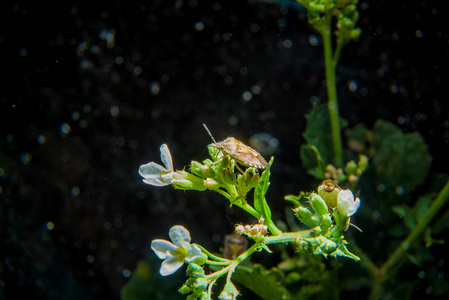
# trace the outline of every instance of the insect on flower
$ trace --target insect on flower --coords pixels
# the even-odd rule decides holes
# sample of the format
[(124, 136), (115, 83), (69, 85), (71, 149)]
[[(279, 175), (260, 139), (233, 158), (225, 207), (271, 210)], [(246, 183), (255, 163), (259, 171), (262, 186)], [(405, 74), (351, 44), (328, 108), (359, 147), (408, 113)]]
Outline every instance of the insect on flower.
[(251, 167), (258, 169), (263, 169), (267, 168), (268, 164), (264, 158), (256, 151), (233, 137), (230, 137), (220, 142), (216, 142), (209, 130), (205, 124), (203, 124), (208, 133), (211, 137), (214, 143), (212, 146), (222, 151), (233, 159), (238, 163), (244, 166)]

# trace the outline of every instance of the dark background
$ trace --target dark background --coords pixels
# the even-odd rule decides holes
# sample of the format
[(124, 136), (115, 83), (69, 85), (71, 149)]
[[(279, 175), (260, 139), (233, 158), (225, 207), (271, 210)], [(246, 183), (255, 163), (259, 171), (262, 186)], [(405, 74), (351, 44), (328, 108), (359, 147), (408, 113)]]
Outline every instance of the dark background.
[[(3, 0), (0, 12), (0, 61), (3, 77), (0, 92), (0, 118), (1, 299), (15, 299), (24, 296), (36, 299), (119, 299), (120, 291), (141, 258), (154, 255), (148, 247), (153, 238), (167, 238), (168, 229), (177, 223), (190, 229), (194, 241), (216, 251), (221, 247), (223, 236), (232, 232), (234, 223), (255, 221), (227, 204), (218, 194), (176, 191), (169, 187), (157, 188), (143, 184), (137, 172), (139, 165), (151, 161), (160, 162), (159, 146), (166, 142), (172, 152), (175, 169), (183, 169), (193, 159), (202, 161), (207, 155), (206, 145), (212, 141), (201, 125), (206, 123), (218, 141), (231, 135), (245, 142), (255, 133), (267, 133), (279, 140), (269, 193), (272, 209), (280, 219), (285, 212), (284, 195), (313, 189), (312, 180), (300, 165), (299, 150), (304, 141), (305, 116), (315, 104), (327, 101), (321, 39), (308, 25), (305, 12), (294, 5), (281, 5), (259, 1), (63, 1), (29, 4)], [(445, 1), (415, 1), (405, 4), (394, 1), (361, 1), (359, 5), (361, 38), (345, 47), (338, 70), (338, 88), (341, 116), (349, 121), (349, 127), (363, 122), (369, 129), (378, 118), (394, 122), (406, 132), (418, 131), (422, 134), (434, 159), (431, 173), (446, 171), (449, 134), (447, 91), (448, 44), (447, 13), (442, 6)]]

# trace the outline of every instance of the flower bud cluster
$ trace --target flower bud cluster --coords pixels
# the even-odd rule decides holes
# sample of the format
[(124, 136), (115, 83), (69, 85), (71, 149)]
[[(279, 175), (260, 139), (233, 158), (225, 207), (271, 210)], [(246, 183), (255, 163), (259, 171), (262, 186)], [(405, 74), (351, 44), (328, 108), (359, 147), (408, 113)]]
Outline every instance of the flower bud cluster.
[(267, 225), (264, 225), (264, 219), (262, 218), (261, 217), (258, 224), (251, 225), (247, 225), (243, 226), (244, 225), (238, 224), (236, 225), (235, 232), (239, 235), (245, 234), (246, 235), (250, 237), (260, 236), (264, 236), (268, 233), (268, 229)]
[(193, 175), (200, 178), (205, 189), (213, 190), (225, 195), (229, 199), (245, 199), (247, 193), (258, 185), (261, 179), (260, 175), (256, 171), (255, 167), (248, 167), (244, 172), (236, 171), (236, 162), (227, 155), (223, 155), (222, 151), (218, 151), (213, 146), (208, 147), (209, 153), (212, 159), (207, 159), (202, 162), (194, 161), (191, 162), (190, 170)]
[(360, 155), (357, 163), (353, 160), (349, 161), (346, 165), (344, 169), (340, 168), (337, 169), (334, 165), (328, 164), (325, 168), (325, 173), (324, 175), (326, 179), (332, 180), (336, 182), (341, 182), (348, 181), (351, 185), (355, 185), (358, 182), (359, 178), (366, 169), (368, 164), (368, 158), (364, 155)]
[(207, 289), (210, 283), (210, 281), (205, 278), (205, 273), (203, 269), (200, 265), (194, 263), (190, 263), (187, 269), (187, 276), (190, 276), (187, 280), (179, 290), (178, 289), (179, 293), (186, 295), (190, 294), (188, 298), (197, 299), (208, 299)]
[(355, 25), (359, 18), (359, 14), (356, 5), (357, 1), (353, 0), (351, 4), (349, 0), (344, 4), (344, 8), (341, 11), (338, 16), (337, 24), (336, 29), (337, 27), (337, 33), (336, 31), (337, 38), (341, 40), (340, 42), (344, 44), (348, 43), (352, 39), (356, 39), (360, 36), (361, 30), (360, 28), (356, 28)]
[(314, 255), (322, 255), (326, 257), (329, 255), (333, 257), (342, 256), (350, 257), (358, 262), (359, 258), (353, 254), (348, 251), (346, 247), (347, 242), (342, 238), (329, 238), (322, 236), (317, 236), (319, 237), (301, 238), (295, 241), (298, 251), (305, 254)]
[(344, 232), (348, 229), (350, 222), (350, 218), (358, 209), (360, 205), (360, 200), (354, 197), (350, 190), (343, 190), (334, 182), (330, 180), (325, 180), (318, 188), (318, 193), (313, 193), (306, 197), (307, 201), (297, 201), (301, 205), (294, 209), (294, 213), (301, 222), (311, 228), (311, 237), (300, 239), (297, 243), (298, 249), (302, 252), (311, 254), (334, 255), (334, 252), (340, 249), (339, 255), (352, 256), (345, 247)]

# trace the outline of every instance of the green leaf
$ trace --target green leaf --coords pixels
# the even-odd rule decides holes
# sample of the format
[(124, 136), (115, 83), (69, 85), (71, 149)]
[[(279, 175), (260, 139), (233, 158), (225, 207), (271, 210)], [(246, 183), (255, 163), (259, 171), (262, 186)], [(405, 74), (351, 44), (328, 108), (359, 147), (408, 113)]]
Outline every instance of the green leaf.
[(325, 170), (326, 165), (320, 154), (319, 150), (313, 145), (306, 144), (301, 147), (300, 154), (303, 165), (308, 171), (307, 172), (311, 175), (318, 179), (324, 180), (325, 179), (324, 175), (326, 171)]
[(286, 290), (282, 283), (284, 277), (282, 272), (278, 268), (273, 268), (267, 271), (263, 265), (256, 264), (250, 267), (239, 266), (236, 270), (232, 277), (233, 280), (241, 284), (256, 294), (262, 299), (273, 300), (277, 300), (286, 299)]
[(271, 166), (274, 160), (273, 156), (269, 162), (268, 166), (262, 174), (260, 183), (256, 187), (254, 193), (254, 206), (255, 210), (261, 214), (265, 220), (271, 220), (271, 211), (266, 201), (265, 196), (267, 191), (270, 184), (269, 179)]
[(378, 180), (387, 188), (394, 190), (399, 195), (412, 192), (417, 187), (424, 182), (430, 168), (432, 158), (429, 153), (428, 148), (422, 137), (419, 133), (408, 133), (404, 134), (400, 129), (393, 124), (379, 119), (374, 126), (373, 135), (373, 144), (375, 152), (373, 159), (373, 164), (376, 171)]
[(405, 225), (411, 230), (413, 230), (416, 226), (415, 216), (414, 212), (411, 208), (404, 204), (400, 206), (396, 206), (392, 207), (392, 209), (399, 217), (403, 218)]
[[(320, 156), (324, 162), (324, 165), (331, 164), (333, 163), (334, 154), (333, 151), (333, 143), (330, 120), (330, 117), (327, 104), (322, 104), (320, 105), (314, 106), (310, 114), (306, 115), (307, 120), (307, 124), (304, 136), (308, 145), (312, 145), (315, 146)], [(341, 128), (346, 127), (346, 122), (342, 119), (340, 119), (340, 124)], [(306, 164), (307, 162), (303, 160), (303, 163)]]
[(121, 300), (132, 300), (155, 299), (159, 297), (174, 299), (185, 299), (185, 297), (175, 292), (179, 287), (179, 282), (183, 276), (182, 272), (177, 272), (180, 274), (173, 274), (174, 278), (171, 280), (167, 280), (159, 275), (157, 271), (161, 261), (154, 259), (149, 259), (147, 260), (142, 260), (138, 262), (137, 269), (133, 272), (131, 277), (122, 289), (121, 292)]

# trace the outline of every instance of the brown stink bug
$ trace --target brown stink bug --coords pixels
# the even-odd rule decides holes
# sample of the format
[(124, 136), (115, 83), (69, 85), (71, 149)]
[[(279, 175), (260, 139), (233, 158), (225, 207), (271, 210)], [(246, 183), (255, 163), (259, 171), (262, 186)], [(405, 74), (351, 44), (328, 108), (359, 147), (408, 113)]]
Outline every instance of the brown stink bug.
[(222, 151), (228, 155), (238, 163), (244, 166), (251, 167), (258, 169), (263, 169), (267, 168), (268, 164), (264, 158), (255, 150), (236, 139), (232, 137), (230, 137), (220, 142), (216, 142), (209, 130), (205, 124), (203, 125), (211, 137), (214, 142), (212, 146)]

